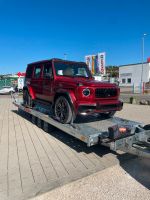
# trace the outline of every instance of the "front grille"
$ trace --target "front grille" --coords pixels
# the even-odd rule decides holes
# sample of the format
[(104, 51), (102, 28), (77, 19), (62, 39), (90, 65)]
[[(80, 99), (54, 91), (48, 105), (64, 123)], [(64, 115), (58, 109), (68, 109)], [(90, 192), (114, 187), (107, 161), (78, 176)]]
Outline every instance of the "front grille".
[(98, 98), (108, 98), (117, 96), (117, 89), (115, 88), (97, 88), (95, 91), (95, 97)]

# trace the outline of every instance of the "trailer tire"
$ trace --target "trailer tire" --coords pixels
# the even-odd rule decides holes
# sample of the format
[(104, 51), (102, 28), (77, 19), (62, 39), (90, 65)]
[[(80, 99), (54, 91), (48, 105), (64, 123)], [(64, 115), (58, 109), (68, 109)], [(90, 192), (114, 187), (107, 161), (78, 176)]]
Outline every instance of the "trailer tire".
[(56, 100), (54, 104), (54, 114), (57, 120), (62, 123), (65, 124), (71, 123), (71, 121), (74, 121), (73, 116), (73, 114), (70, 103), (66, 97), (64, 96), (59, 96)]

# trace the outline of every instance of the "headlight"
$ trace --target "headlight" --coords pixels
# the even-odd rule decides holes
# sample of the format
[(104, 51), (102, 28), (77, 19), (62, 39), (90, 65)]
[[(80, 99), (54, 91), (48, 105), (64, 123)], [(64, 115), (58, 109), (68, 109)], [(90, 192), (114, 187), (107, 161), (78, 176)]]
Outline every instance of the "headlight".
[(88, 97), (90, 94), (90, 89), (86, 88), (85, 90), (84, 88), (82, 92), (84, 96)]

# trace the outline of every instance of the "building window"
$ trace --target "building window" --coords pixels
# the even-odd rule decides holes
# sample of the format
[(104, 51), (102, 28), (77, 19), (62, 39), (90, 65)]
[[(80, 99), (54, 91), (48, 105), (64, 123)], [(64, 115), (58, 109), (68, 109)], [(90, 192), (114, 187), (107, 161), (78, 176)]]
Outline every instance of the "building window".
[(130, 85), (131, 81), (131, 78), (128, 78), (127, 80), (127, 84), (128, 82)]
[(126, 83), (126, 79), (122, 79), (122, 84), (125, 84)]

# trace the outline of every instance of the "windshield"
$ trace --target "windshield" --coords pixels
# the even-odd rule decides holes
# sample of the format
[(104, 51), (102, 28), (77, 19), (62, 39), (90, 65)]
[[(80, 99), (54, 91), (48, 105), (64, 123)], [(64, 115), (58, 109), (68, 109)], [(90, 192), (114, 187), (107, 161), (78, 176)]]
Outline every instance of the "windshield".
[(87, 78), (91, 77), (90, 71), (88, 70), (87, 66), (83, 64), (73, 63), (66, 63), (58, 62), (54, 62), (55, 69), (56, 73), (56, 75), (61, 76), (77, 77), (83, 77)]

